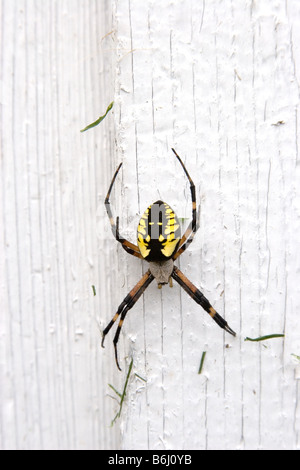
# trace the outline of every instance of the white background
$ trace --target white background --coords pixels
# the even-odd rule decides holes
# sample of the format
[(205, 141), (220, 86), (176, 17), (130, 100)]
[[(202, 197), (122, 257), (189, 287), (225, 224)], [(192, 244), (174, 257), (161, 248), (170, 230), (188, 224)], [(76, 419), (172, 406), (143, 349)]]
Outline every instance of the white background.
[[(295, 449), (300, 447), (299, 362), (293, 354), (300, 355), (299, 228), (300, 221), (298, 137), (299, 125), (300, 5), (298, 1), (253, 2), (209, 1), (99, 1), (11, 0), (1, 2), (1, 233), (0, 280), (1, 284), (0, 351), (1, 448), (28, 449), (56, 448), (73, 449)], [(124, 162), (111, 198), (114, 214), (120, 216), (120, 232), (134, 242), (139, 215), (156, 199), (166, 200), (187, 225), (191, 216), (190, 187), (172, 153), (171, 146), (181, 155), (196, 185), (197, 201), (201, 205), (200, 228), (191, 247), (178, 261), (181, 270), (199, 287), (238, 335), (234, 338), (225, 333), (176, 285), (158, 290), (154, 281), (128, 315), (118, 344), (122, 374), (115, 368), (111, 331), (106, 340), (106, 348), (101, 350), (99, 327), (105, 327), (124, 297), (147, 269), (145, 264), (124, 252), (113, 238), (103, 203), (116, 164)], [(110, 422), (118, 409), (107, 384), (111, 383), (121, 392), (131, 357), (134, 364), (121, 417), (112, 428)], [(100, 126), (81, 135), (79, 130), (99, 116), (114, 98), (114, 108)], [(243, 338), (285, 332), (285, 338), (256, 343), (245, 342)], [(207, 352), (203, 372), (197, 374), (203, 350)]]

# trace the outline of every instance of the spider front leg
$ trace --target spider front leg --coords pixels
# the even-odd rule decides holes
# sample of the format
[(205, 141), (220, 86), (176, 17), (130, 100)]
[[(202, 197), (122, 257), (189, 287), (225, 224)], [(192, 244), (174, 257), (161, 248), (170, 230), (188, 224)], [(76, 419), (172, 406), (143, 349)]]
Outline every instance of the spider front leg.
[(236, 337), (236, 333), (231, 329), (227, 323), (214, 309), (206, 298), (189, 280), (175, 265), (172, 274), (172, 276), (183, 288), (197, 303), (201, 305), (204, 310), (208, 313), (219, 326), (232, 335)]
[(194, 236), (199, 228), (199, 224), (197, 224), (196, 198), (196, 194), (195, 185), (186, 168), (184, 164), (179, 156), (176, 151), (172, 148), (173, 153), (174, 153), (181, 165), (189, 181), (190, 185), (191, 196), (192, 202), (192, 220), (182, 237), (180, 241), (176, 252), (173, 257), (173, 260), (177, 259), (188, 247), (193, 240)]
[(113, 341), (115, 353), (115, 358), (118, 369), (121, 371), (118, 360), (117, 349), (117, 345), (124, 320), (127, 313), (134, 305), (155, 277), (150, 273), (150, 269), (146, 273), (131, 291), (129, 292), (120, 305), (116, 313), (105, 329), (103, 329), (101, 346), (104, 347), (104, 343), (105, 337), (108, 333), (120, 315), (121, 315), (120, 319)]
[(116, 225), (114, 219), (111, 209), (110, 200), (110, 195), (118, 173), (123, 163), (120, 163), (113, 177), (104, 203), (106, 208), (106, 210), (110, 223), (112, 232), (117, 241), (120, 242), (124, 250), (130, 254), (141, 259), (142, 259), (142, 255), (140, 253), (138, 246), (130, 242), (120, 235), (119, 230), (119, 217), (116, 218)]

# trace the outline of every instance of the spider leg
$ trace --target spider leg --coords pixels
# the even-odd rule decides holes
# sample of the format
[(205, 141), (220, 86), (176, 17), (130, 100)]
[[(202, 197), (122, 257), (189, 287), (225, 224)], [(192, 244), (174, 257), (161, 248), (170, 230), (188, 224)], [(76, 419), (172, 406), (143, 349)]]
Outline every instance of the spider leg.
[(124, 320), (127, 313), (134, 305), (155, 277), (150, 273), (150, 269), (146, 273), (124, 299), (120, 305), (116, 313), (112, 319), (103, 331), (102, 335), (102, 339), (101, 346), (104, 347), (104, 343), (105, 337), (108, 333), (116, 321), (119, 317), (121, 315), (117, 329), (113, 341), (115, 352), (115, 358), (118, 369), (121, 370), (118, 360), (117, 351), (117, 345), (119, 337)]
[(195, 234), (199, 227), (197, 223), (196, 199), (196, 194), (195, 187), (194, 183), (189, 174), (184, 164), (174, 148), (171, 148), (180, 163), (189, 181), (190, 185), (192, 204), (192, 220), (182, 237), (180, 241), (178, 246), (178, 250), (173, 257), (174, 260), (183, 253), (188, 246), (193, 240)]
[(218, 325), (226, 331), (236, 337), (236, 333), (231, 329), (227, 323), (214, 309), (206, 298), (188, 279), (175, 265), (172, 274), (172, 276), (181, 286), (197, 303), (201, 305), (204, 310), (209, 313), (209, 314)]
[[(185, 233), (182, 237), (179, 244), (176, 252), (174, 256), (173, 255), (173, 260), (176, 260), (188, 247), (193, 240), (196, 233), (199, 227), (199, 223), (196, 224), (196, 230), (193, 231), (193, 225), (192, 227), (193, 222), (191, 222), (188, 227)], [(200, 207), (199, 205), (198, 211), (197, 220), (200, 220)]]
[(112, 179), (107, 195), (105, 199), (105, 204), (106, 210), (110, 223), (113, 235), (119, 243), (120, 242), (125, 251), (132, 255), (137, 257), (143, 259), (142, 255), (140, 253), (138, 246), (130, 242), (120, 235), (119, 230), (119, 218), (118, 216), (115, 224), (115, 222), (112, 213), (109, 199), (115, 180), (120, 169), (123, 163), (120, 163)]
[(120, 242), (125, 251), (130, 254), (141, 259), (143, 259), (138, 247), (121, 236), (119, 232), (119, 218), (117, 215), (116, 222), (116, 227), (115, 229), (116, 233), (115, 237), (118, 242)]

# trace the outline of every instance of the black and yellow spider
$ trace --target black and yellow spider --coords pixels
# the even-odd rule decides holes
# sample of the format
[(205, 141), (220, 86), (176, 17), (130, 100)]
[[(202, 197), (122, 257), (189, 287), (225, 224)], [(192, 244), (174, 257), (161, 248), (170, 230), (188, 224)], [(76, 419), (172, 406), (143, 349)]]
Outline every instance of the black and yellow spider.
[(134, 305), (152, 281), (156, 278), (159, 288), (168, 283), (172, 286), (172, 278), (176, 280), (179, 284), (213, 319), (219, 326), (235, 337), (236, 333), (230, 328), (225, 320), (218, 314), (205, 297), (186, 277), (174, 264), (175, 260), (183, 253), (192, 241), (198, 228), (197, 219), (195, 186), (184, 164), (174, 149), (172, 149), (183, 169), (189, 181), (192, 201), (192, 220), (182, 237), (178, 218), (169, 205), (159, 200), (148, 207), (140, 219), (137, 231), (137, 246), (121, 236), (119, 232), (119, 216), (114, 222), (109, 200), (112, 188), (122, 163), (118, 167), (114, 175), (105, 200), (105, 204), (113, 234), (117, 241), (121, 243), (126, 252), (141, 259), (145, 259), (149, 264), (149, 268), (142, 278), (123, 300), (116, 313), (103, 332), (102, 347), (106, 336), (120, 315), (121, 316), (114, 339), (115, 358), (117, 366), (120, 370), (117, 353), (117, 345), (120, 333), (126, 314)]

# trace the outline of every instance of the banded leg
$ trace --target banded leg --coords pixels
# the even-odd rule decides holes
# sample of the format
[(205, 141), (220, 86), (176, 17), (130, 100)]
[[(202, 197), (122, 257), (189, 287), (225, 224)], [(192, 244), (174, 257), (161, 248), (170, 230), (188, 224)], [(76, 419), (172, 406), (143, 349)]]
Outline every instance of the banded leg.
[[(181, 239), (176, 252), (174, 256), (173, 255), (173, 260), (176, 260), (188, 247), (193, 240), (196, 233), (199, 227), (199, 223), (196, 223), (196, 230), (192, 231), (192, 223), (194, 222), (191, 222), (188, 227), (185, 233)], [(197, 220), (200, 220), (200, 207), (199, 205), (198, 211)]]
[(180, 256), (183, 252), (193, 240), (195, 234), (198, 228), (197, 222), (196, 201), (196, 195), (195, 186), (184, 164), (174, 148), (171, 148), (180, 163), (190, 183), (191, 196), (192, 202), (192, 220), (182, 237), (179, 243), (178, 248), (179, 248), (173, 257), (174, 260)]
[(105, 337), (108, 333), (116, 321), (121, 314), (120, 320), (113, 341), (115, 353), (115, 358), (118, 369), (121, 370), (118, 360), (117, 351), (117, 345), (119, 337), (124, 320), (127, 313), (134, 305), (155, 277), (150, 273), (150, 269), (146, 273), (124, 299), (120, 305), (116, 313), (105, 329), (103, 329), (101, 346), (104, 347), (104, 343)]
[(132, 255), (137, 257), (143, 259), (142, 255), (140, 253), (138, 246), (130, 242), (120, 235), (119, 230), (119, 216), (116, 220), (116, 225), (112, 213), (109, 199), (115, 180), (120, 169), (122, 165), (122, 162), (118, 167), (112, 179), (107, 195), (105, 199), (105, 204), (106, 210), (110, 223), (113, 235), (119, 243), (120, 242), (125, 251)]
[(227, 323), (214, 309), (206, 298), (188, 279), (175, 265), (172, 274), (172, 276), (191, 297), (194, 300), (208, 313), (218, 325), (226, 331), (234, 336), (237, 334), (231, 329)]

